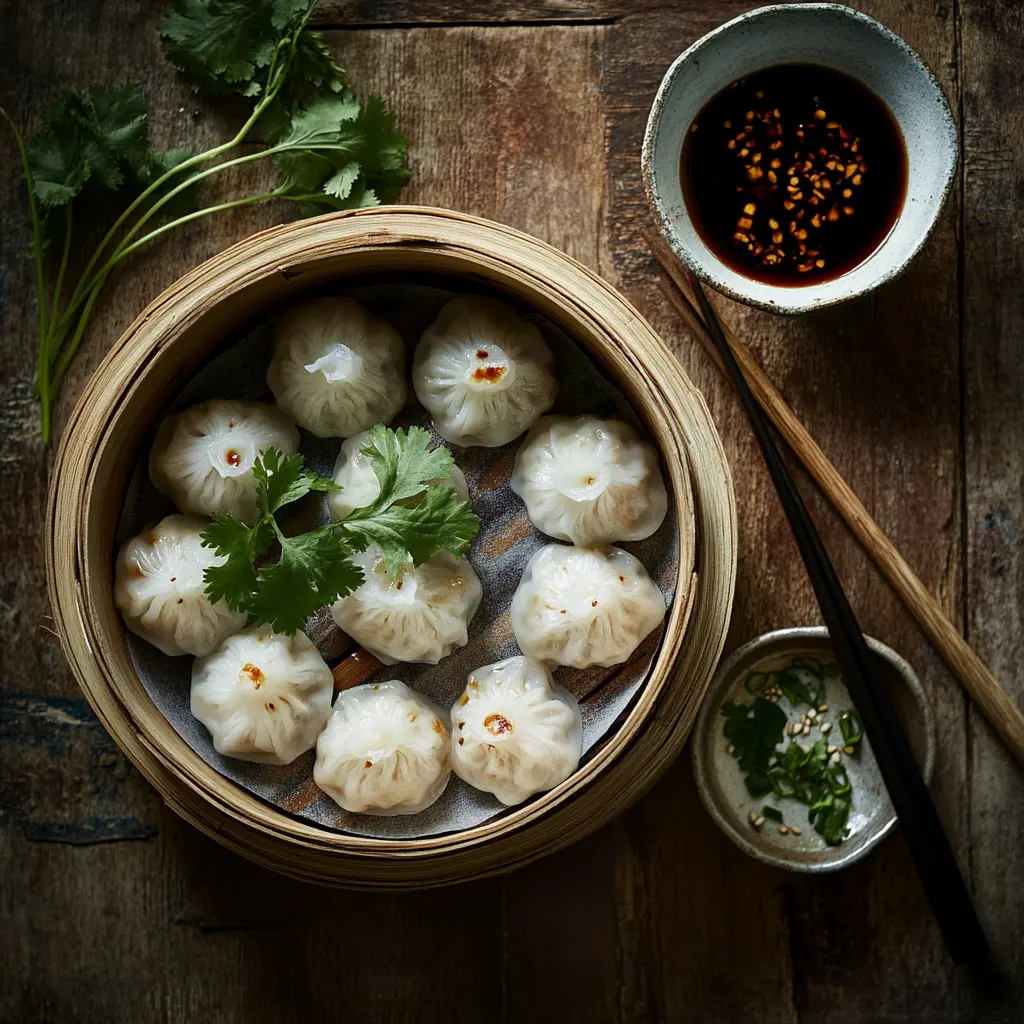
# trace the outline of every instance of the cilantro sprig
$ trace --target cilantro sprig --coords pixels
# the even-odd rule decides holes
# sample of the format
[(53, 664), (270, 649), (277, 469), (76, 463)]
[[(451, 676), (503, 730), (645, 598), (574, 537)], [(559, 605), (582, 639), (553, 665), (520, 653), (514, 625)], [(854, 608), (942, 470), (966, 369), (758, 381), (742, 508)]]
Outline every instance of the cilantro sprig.
[[(50, 108), (41, 131), (25, 142), (6, 111), (0, 113), (14, 132), (27, 188), (39, 318), (39, 342), (35, 386), (41, 409), (42, 441), (50, 440), (52, 404), (84, 335), (99, 296), (112, 271), (129, 255), (175, 228), (217, 212), (278, 199), (293, 201), (303, 215), (375, 205), (395, 199), (408, 179), (405, 159), (407, 145), (383, 99), (357, 97), (321, 36), (307, 27), (317, 0), (177, 0), (159, 29), (169, 58), (200, 94), (242, 97), (252, 108), (234, 136), (202, 152), (180, 147), (163, 152), (150, 145), (148, 110), (143, 94), (133, 86), (95, 87), (82, 96), (65, 91)], [(254, 193), (197, 206), (197, 186), (236, 166), (257, 161), (273, 162), (278, 182)], [(103, 218), (111, 225), (91, 256), (75, 251), (83, 223)], [(73, 288), (65, 279), (72, 266), (85, 267)]]
[[(203, 542), (226, 560), (205, 570), (206, 592), (212, 601), (224, 600), (233, 610), (246, 613), (253, 624), (270, 624), (275, 631), (291, 634), (305, 627), (307, 618), (323, 606), (349, 594), (363, 583), (363, 574), (350, 556), (375, 543), (382, 549), (388, 572), (398, 573), (445, 550), (457, 557), (465, 553), (481, 525), (467, 502), (460, 501), (449, 488), (431, 484), (451, 476), (452, 456), (444, 446), (431, 450), (429, 432), (417, 427), (393, 430), (378, 424), (370, 431), (363, 448), (381, 487), (372, 504), (353, 510), (346, 518), (295, 536), (286, 536), (276, 518), (282, 509), (314, 491), (331, 491), (339, 487), (333, 480), (307, 469), (301, 454), (286, 456), (273, 446), (263, 449), (253, 467), (259, 516), (252, 523), (244, 523), (225, 513), (216, 513), (202, 535)], [(277, 561), (267, 560), (276, 548)]]

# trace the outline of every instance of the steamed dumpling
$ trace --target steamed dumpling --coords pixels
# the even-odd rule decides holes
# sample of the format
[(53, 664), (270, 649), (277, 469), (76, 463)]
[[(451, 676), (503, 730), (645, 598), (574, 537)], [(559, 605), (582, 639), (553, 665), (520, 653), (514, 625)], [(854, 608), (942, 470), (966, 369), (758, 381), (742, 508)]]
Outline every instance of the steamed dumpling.
[(201, 656), (210, 653), (227, 636), (241, 629), (246, 623), (246, 614), (231, 611), (223, 600), (213, 604), (205, 593), (204, 572), (207, 567), (222, 564), (226, 559), (202, 544), (201, 533), (206, 524), (200, 520), (172, 514), (150, 529), (126, 541), (121, 547), (116, 564), (114, 592), (115, 603), (129, 629), (171, 657), (187, 654)]
[(444, 711), (397, 679), (380, 683), (364, 684), (340, 693), (327, 726), (319, 737), (313, 777), (316, 785), (348, 812), (384, 815), (413, 814), (432, 804), (444, 790), (450, 776), (449, 732)]
[(522, 652), (547, 664), (584, 668), (595, 665), (608, 667), (626, 662), (646, 636), (662, 622), (666, 611), (663, 595), (637, 558), (619, 548), (589, 549), (550, 543), (532, 556), (512, 600), (510, 614), (513, 633)]
[(199, 516), (218, 511), (228, 512), (240, 520), (251, 520), (257, 516), (256, 489), (252, 468), (263, 447), (274, 446), (286, 454), (297, 452), (300, 434), (294, 424), (278, 409), (262, 403), (238, 400), (212, 400), (167, 417), (160, 425), (150, 456), (149, 471), (154, 486), (172, 499), (182, 512)]
[(379, 423), (389, 423), (406, 402), (405, 347), (397, 330), (353, 300), (345, 298), (322, 298), (304, 303), (285, 314), (278, 324), (273, 356), (266, 379), (278, 403), (303, 427), (319, 437), (348, 437)]
[(455, 649), (467, 643), (469, 622), (479, 607), (483, 589), (474, 570), (466, 558), (456, 559), (444, 551), (416, 568), (410, 567), (394, 576), (386, 571), (382, 549), (372, 544), (366, 551), (353, 555), (352, 560), (363, 570), (364, 582), (355, 592), (338, 600), (330, 609), (337, 626), (386, 665), (402, 662), (418, 662), (436, 664)]
[(538, 529), (552, 537), (586, 547), (599, 546), (612, 541), (639, 540), (652, 535), (666, 518), (667, 496), (655, 449), (625, 423), (586, 415), (577, 417), (550, 416), (540, 419), (517, 453), (510, 486), (524, 501), (531, 521)]
[(413, 380), (417, 397), (430, 413), (436, 430), (449, 442), (462, 446), (499, 446), (514, 440), (553, 405), (559, 385), (552, 373), (554, 359), (538, 328), (519, 317), (512, 308), (497, 300), (475, 296), (461, 296), (448, 301), (433, 324), (424, 333), (414, 355)]
[(333, 674), (312, 642), (301, 631), (292, 636), (275, 633), (268, 626), (246, 629), (226, 639), (217, 651), (194, 662), (191, 687), (191, 713), (209, 730), (216, 750), (223, 755), (248, 761), (285, 765), (313, 747), (330, 713), (333, 690)]
[[(327, 497), (328, 508), (332, 519), (342, 520), (354, 510), (371, 504), (379, 495), (380, 485), (369, 458), (361, 452), (369, 432), (365, 431), (344, 441), (334, 466), (334, 479), (342, 490), (330, 492)], [(457, 466), (452, 465), (450, 476), (446, 479), (430, 481), (431, 485), (448, 486), (460, 501), (469, 501), (469, 494), (465, 476)]]
[(493, 794), (505, 805), (519, 804), (533, 794), (550, 790), (570, 776), (579, 763), (582, 750), (582, 722), (578, 704), (568, 692), (554, 682), (546, 666), (530, 658), (520, 656), (482, 667), (469, 676), (465, 690), (452, 707), (452, 768), (458, 776), (476, 788)]

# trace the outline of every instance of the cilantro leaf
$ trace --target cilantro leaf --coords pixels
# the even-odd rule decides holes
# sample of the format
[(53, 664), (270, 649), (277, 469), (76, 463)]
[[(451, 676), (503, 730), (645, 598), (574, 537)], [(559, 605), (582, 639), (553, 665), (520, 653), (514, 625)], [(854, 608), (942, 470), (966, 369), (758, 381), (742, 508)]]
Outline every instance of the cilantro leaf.
[(338, 93), (344, 88), (345, 76), (321, 34), (304, 27), (311, 4), (308, 0), (179, 0), (159, 28), (171, 60), (191, 81), (194, 89), (217, 93), (238, 93), (246, 97), (259, 97), (267, 92), (269, 71), (278, 45), (288, 42), (294, 47), (286, 77), (265, 114), (264, 137), (275, 142), (287, 127), (291, 111), (307, 107), (325, 93)]
[(193, 88), (216, 92), (237, 92), (250, 97), (260, 95), (265, 84), (258, 76), (259, 71), (269, 66), (283, 30), (304, 4), (278, 0), (178, 0), (160, 27), (160, 33), (166, 42), (168, 58), (192, 81)]
[(396, 198), (410, 175), (404, 163), (409, 142), (395, 127), (395, 119), (382, 100), (373, 96), (362, 103), (351, 89), (346, 89), (338, 95), (326, 98), (295, 115), (276, 144), (288, 148), (275, 156), (275, 163), (282, 178), (280, 194), (297, 202), (302, 215), (313, 215), (327, 211), (372, 206)]
[(388, 572), (397, 572), (411, 560), (416, 566), (445, 550), (457, 557), (463, 555), (479, 529), (479, 519), (471, 510), (470, 503), (459, 500), (448, 487), (430, 486), (422, 500), (411, 506), (393, 504), (367, 518), (357, 517), (355, 513), (365, 511), (360, 508), (340, 524), (341, 529), (352, 538), (358, 548), (363, 549), (371, 543), (378, 543), (385, 556)]
[(30, 172), (36, 195), (44, 212), (73, 200), (91, 180), (111, 191), (117, 190), (124, 182), (127, 172), (144, 160), (148, 145), (148, 115), (145, 101), (140, 91), (132, 86), (91, 89), (87, 102), (68, 90), (61, 94), (48, 111), (43, 131), (29, 139), (26, 147)]
[(276, 447), (271, 446), (263, 450), (253, 466), (253, 472), (257, 487), (257, 502), (265, 519), (271, 517), (283, 506), (298, 500), (312, 490), (324, 491), (339, 489), (333, 479), (305, 469), (303, 455), (297, 454), (286, 456)]
[(227, 559), (221, 564), (208, 567), (204, 574), (207, 595), (213, 603), (224, 599), (232, 610), (248, 612), (259, 585), (254, 562), (268, 551), (275, 537), (273, 527), (263, 519), (251, 527), (234, 519), (230, 514), (216, 512), (201, 535), (202, 543)]
[(250, 613), (257, 621), (269, 623), (275, 631), (290, 634), (305, 627), (306, 620), (320, 608), (353, 591), (363, 583), (362, 571), (349, 559), (349, 548), (330, 530), (313, 532), (281, 540), (281, 557), (276, 564), (261, 569), (259, 573), (259, 588), (250, 606)]
[(87, 132), (86, 159), (105, 187), (113, 191), (125, 181), (124, 165), (136, 166), (145, 158), (148, 148), (148, 109), (144, 98), (139, 90), (130, 86), (120, 87), (97, 87), (90, 90), (90, 104), (82, 106), (80, 114)]
[(430, 451), (431, 434), (421, 427), (391, 430), (378, 423), (369, 432), (361, 452), (369, 459), (380, 486), (379, 495), (373, 504), (352, 514), (366, 517), (375, 515), (378, 509), (392, 503), (416, 496), (426, 490), (432, 482), (442, 481), (450, 477), (453, 459), (449, 450), (442, 445)]

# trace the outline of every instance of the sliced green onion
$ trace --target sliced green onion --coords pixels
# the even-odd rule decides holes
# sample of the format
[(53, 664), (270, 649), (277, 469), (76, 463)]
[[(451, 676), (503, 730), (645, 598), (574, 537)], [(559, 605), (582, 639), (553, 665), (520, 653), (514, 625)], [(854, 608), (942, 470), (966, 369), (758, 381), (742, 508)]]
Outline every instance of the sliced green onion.
[(769, 805), (762, 806), (762, 816), (775, 822), (782, 823), (784, 820), (782, 812), (776, 808)]
[(852, 746), (858, 744), (863, 736), (863, 730), (859, 718), (852, 708), (839, 713), (838, 722), (845, 746)]
[(753, 695), (758, 696), (764, 693), (767, 683), (767, 673), (759, 672), (749, 674), (744, 685), (747, 692)]

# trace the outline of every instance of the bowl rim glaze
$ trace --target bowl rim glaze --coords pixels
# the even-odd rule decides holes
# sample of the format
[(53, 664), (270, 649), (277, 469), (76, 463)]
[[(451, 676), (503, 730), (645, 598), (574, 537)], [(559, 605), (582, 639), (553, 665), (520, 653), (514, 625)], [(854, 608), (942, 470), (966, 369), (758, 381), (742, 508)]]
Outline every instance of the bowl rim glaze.
[[(724, 295), (750, 306), (783, 315), (798, 315), (823, 309), (860, 297), (899, 277), (916, 260), (935, 229), (953, 187), (959, 162), (959, 131), (952, 110), (938, 79), (920, 55), (900, 36), (869, 15), (837, 3), (808, 3), (804, 4), (775, 4), (756, 8), (726, 22), (701, 37), (676, 58), (666, 72), (659, 87), (648, 118), (641, 153), (641, 173), (649, 205), (659, 229), (676, 256), (702, 281)], [(948, 156), (939, 194), (926, 197), (932, 208), (927, 223), (915, 245), (900, 261), (878, 265), (878, 271), (859, 286), (830, 298), (816, 298), (816, 285), (792, 287), (774, 286), (751, 280), (751, 285), (771, 289), (772, 298), (763, 298), (725, 280), (722, 271), (730, 269), (711, 253), (696, 253), (678, 237), (673, 218), (668, 215), (654, 164), (654, 152), (664, 125), (663, 115), (672, 87), (684, 67), (698, 59), (705, 48), (741, 28), (780, 16), (813, 17), (823, 13), (838, 14), (881, 36), (915, 75), (924, 76), (936, 95), (943, 132), (944, 151)], [(854, 273), (867, 264), (867, 260), (838, 278), (821, 283), (828, 284)], [(884, 253), (888, 238), (867, 258), (872, 259)], [(912, 198), (909, 189), (904, 205)], [(751, 69), (772, 66), (770, 62)], [(894, 111), (894, 119), (904, 129)]]

